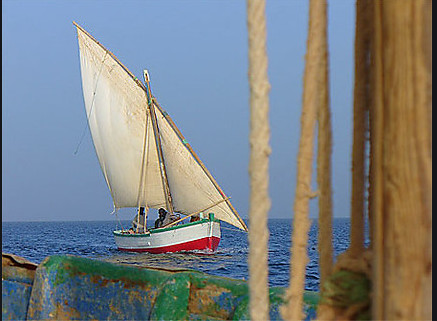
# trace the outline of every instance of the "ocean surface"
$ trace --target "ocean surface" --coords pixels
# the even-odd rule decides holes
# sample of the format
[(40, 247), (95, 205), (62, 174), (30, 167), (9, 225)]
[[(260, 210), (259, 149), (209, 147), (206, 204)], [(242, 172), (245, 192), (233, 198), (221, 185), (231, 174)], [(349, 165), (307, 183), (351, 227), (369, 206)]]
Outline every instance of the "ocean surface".
[[(2, 222), (2, 252), (18, 255), (38, 264), (48, 256), (58, 254), (70, 254), (105, 261), (115, 262), (139, 266), (191, 269), (198, 270), (213, 275), (242, 279), (248, 279), (248, 234), (222, 222), (222, 236), (218, 250), (214, 254), (206, 255), (191, 253), (172, 253), (164, 254), (130, 253), (117, 250), (112, 233), (120, 225), (115, 221), (88, 221), (84, 222)], [(268, 226), (270, 234), (269, 241), (269, 285), (286, 287), (289, 285), (290, 263), (290, 255), (292, 219), (269, 219)], [(313, 220), (309, 235), (309, 242), (308, 247), (309, 261), (306, 271), (306, 290), (319, 291), (319, 278), (317, 240), (317, 220)], [(335, 218), (333, 222), (333, 239), (334, 257), (346, 250), (349, 245), (349, 238), (350, 220), (346, 218)], [(123, 226), (129, 226), (129, 221), (122, 221)]]

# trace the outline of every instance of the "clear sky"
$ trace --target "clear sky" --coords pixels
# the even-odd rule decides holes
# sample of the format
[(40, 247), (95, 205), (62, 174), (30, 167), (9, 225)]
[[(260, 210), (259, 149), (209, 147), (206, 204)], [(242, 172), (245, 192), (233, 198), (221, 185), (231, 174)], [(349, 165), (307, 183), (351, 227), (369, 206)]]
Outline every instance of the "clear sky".
[[(171, 116), (191, 145), (221, 186), (243, 218), (248, 217), (249, 181), (248, 169), (249, 153), (249, 127), (248, 46), (246, 20), (246, 2), (241, 0), (193, 1), (186, 0), (126, 1), (38, 1), (2, 0), (2, 221), (105, 220), (112, 220), (112, 200), (97, 159), (86, 120), (81, 84), (77, 36), (72, 21), (76, 21), (119, 58), (141, 80), (143, 68), (149, 70), (153, 92), (162, 106)], [(297, 0), (268, 0), (266, 10), (269, 65), (271, 145), (270, 172), (271, 218), (291, 218), (296, 184), (296, 159), (299, 138), (304, 62), (308, 23), (308, 2)], [(353, 81), (353, 58), (355, 2), (347, 0), (328, 1), (331, 100), (333, 129), (333, 188), (334, 216), (339, 217), (349, 216), (350, 205)], [(133, 218), (135, 209), (120, 212), (121, 219)], [(311, 217), (317, 217), (317, 200), (312, 200)], [(80, 142), (78, 153), (74, 153)]]

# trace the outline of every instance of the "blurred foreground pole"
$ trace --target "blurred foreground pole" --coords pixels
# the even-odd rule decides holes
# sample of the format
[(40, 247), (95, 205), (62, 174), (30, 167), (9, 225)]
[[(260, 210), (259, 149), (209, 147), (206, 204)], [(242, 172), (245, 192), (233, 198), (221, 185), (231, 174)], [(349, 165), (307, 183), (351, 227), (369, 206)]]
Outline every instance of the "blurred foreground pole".
[(386, 0), (375, 2), (373, 11), (374, 29), (374, 42), (372, 56), (372, 92), (373, 100), (370, 115), (371, 144), (370, 209), (374, 227), (373, 242), (373, 318), (380, 320), (432, 320), (432, 314), (432, 56), (432, 0)]
[(303, 293), (305, 285), (306, 267), (308, 260), (307, 248), (308, 234), (311, 223), (309, 219), (309, 200), (315, 195), (311, 190), (315, 128), (318, 113), (321, 109), (321, 105), (327, 103), (326, 80), (327, 57), (326, 26), (326, 0), (311, 0), (309, 7), (309, 23), (303, 93), (303, 99), (301, 117), (301, 126), (299, 148), (297, 159), (297, 181), (294, 204), (294, 214), (293, 221), (290, 272), (290, 285), (287, 291), (287, 304), (282, 307), (281, 314), (285, 320), (304, 320), (303, 307)]
[(267, 75), (266, 28), (265, 13), (265, 0), (247, 0), (247, 20), (249, 40), (249, 70), (250, 96), (250, 160), (249, 164), (250, 184), (249, 225), (249, 258), (250, 315), (252, 320), (269, 320), (268, 260), (268, 240), (269, 234), (267, 226), (267, 221), (271, 203), (268, 193), (269, 174), (268, 173), (269, 157), (271, 150), (269, 144), (270, 134), (268, 113), (269, 109), (269, 102), (268, 95), (270, 88)]

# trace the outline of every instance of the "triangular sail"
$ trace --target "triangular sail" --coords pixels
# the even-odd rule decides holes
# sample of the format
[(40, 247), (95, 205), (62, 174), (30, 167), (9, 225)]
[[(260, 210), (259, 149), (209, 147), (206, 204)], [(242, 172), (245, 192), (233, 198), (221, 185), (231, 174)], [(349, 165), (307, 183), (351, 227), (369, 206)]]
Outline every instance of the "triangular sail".
[(155, 112), (157, 128), (153, 130), (152, 117), (147, 108), (148, 99), (145, 86), (124, 67), (113, 54), (107, 50), (83, 29), (75, 24), (78, 32), (83, 92), (88, 120), (96, 152), (116, 208), (143, 206), (149, 208), (166, 207), (167, 196), (159, 163), (158, 151), (155, 142), (155, 136), (158, 131), (166, 170), (165, 174), (170, 192), (174, 210), (187, 215), (208, 208), (208, 212), (213, 212), (217, 218), (244, 230), (248, 229), (210, 174), (187, 144), (174, 124), (163, 109), (157, 105), (154, 97), (151, 106)]
[[(83, 93), (85, 102), (86, 111), (95, 149), (104, 175), (109, 188), (116, 208), (144, 206), (151, 208), (165, 207), (165, 195), (163, 189), (156, 149), (154, 145), (154, 130), (148, 130), (146, 138), (146, 125), (150, 126), (150, 117), (147, 113), (147, 99), (144, 91), (111, 54), (82, 29), (77, 27), (79, 44)], [(149, 150), (144, 150), (147, 144)], [(147, 158), (142, 154), (147, 152)], [(143, 177), (139, 174), (143, 172)]]
[[(155, 107), (161, 139), (162, 147), (167, 171), (167, 175), (175, 211), (188, 215), (201, 210), (219, 202), (227, 198), (216, 185), (205, 168), (204, 169), (186, 146), (187, 142), (174, 130), (173, 124), (168, 121), (168, 116), (162, 109)], [(245, 225), (231, 207), (229, 201), (224, 201), (210, 208), (206, 212), (213, 212), (216, 218), (220, 219), (244, 230), (246, 229)]]

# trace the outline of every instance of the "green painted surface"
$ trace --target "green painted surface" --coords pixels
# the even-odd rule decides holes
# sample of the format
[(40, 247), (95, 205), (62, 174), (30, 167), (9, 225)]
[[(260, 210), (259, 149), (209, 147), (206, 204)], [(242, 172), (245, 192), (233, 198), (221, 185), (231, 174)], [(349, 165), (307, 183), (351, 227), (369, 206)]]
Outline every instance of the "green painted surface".
[(72, 277), (85, 274), (89, 276), (98, 276), (110, 280), (122, 280), (130, 282), (132, 285), (139, 284), (150, 284), (157, 285), (161, 284), (164, 280), (170, 276), (174, 272), (161, 271), (128, 266), (84, 258), (75, 256), (65, 255), (54, 255), (43, 261), (38, 268), (37, 271), (43, 268), (47, 271), (47, 274), (55, 273), (56, 275), (55, 285), (68, 281)]
[[(50, 256), (38, 266), (31, 291), (27, 313), (27, 320), (69, 320), (73, 319), (88, 320), (237, 320), (249, 320), (249, 294), (247, 282), (230, 278), (213, 276), (196, 271), (174, 271), (135, 267), (72, 256)], [(270, 289), (270, 318), (280, 320), (279, 307), (283, 304), (284, 288), (274, 287)], [(304, 297), (307, 320), (314, 319), (318, 297), (316, 293), (306, 292)]]
[(172, 278), (168, 280), (163, 284), (155, 301), (154, 308), (150, 316), (150, 320), (167, 320), (171, 319), (178, 320), (182, 320), (187, 319), (187, 309), (190, 292), (190, 278), (188, 274), (184, 273), (178, 273)]
[(172, 230), (175, 230), (189, 226), (196, 225), (211, 221), (218, 222), (220, 222), (220, 220), (214, 218), (214, 214), (209, 213), (212, 214), (212, 218), (205, 218), (198, 221), (185, 223), (186, 224), (176, 225), (167, 228), (151, 229), (148, 230), (149, 233), (139, 234), (122, 234), (120, 230), (116, 231), (113, 231), (113, 234), (118, 236), (125, 237), (148, 237), (152, 234), (154, 234)]

